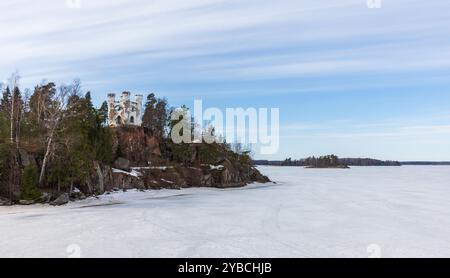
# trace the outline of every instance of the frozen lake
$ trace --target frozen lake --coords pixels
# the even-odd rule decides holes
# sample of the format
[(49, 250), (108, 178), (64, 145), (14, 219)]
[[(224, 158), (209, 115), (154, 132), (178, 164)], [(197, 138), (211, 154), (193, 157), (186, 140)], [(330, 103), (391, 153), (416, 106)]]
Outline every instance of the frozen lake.
[(450, 257), (450, 166), (405, 166), (401, 167), (355, 167), (346, 170), (330, 169), (311, 169), (279, 167), (260, 167), (262, 172), (279, 184), (253, 185), (245, 188), (224, 190), (216, 189), (189, 189), (178, 191), (163, 190), (159, 191), (118, 193), (102, 196), (99, 200), (90, 199), (55, 208), (42, 205), (30, 206), (0, 207), (0, 257), (243, 257)]

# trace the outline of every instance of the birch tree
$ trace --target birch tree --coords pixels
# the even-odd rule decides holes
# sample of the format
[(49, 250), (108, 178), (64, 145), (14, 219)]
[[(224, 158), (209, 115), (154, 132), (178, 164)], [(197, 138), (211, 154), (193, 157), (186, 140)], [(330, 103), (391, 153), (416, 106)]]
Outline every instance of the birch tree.
[(10, 87), (12, 93), (11, 96), (10, 118), (10, 142), (14, 144), (14, 140), (15, 120), (15, 109), (17, 108), (16, 101), (16, 95), (15, 93), (19, 86), (20, 76), (17, 70), (16, 72), (11, 75), (8, 81), (9, 81), (9, 89)]
[(74, 82), (74, 85), (70, 86), (64, 85), (59, 87), (55, 95), (52, 96), (50, 105), (45, 105), (40, 109), (43, 109), (44, 120), (45, 136), (44, 155), (41, 169), (39, 177), (39, 185), (43, 186), (47, 166), (51, 158), (55, 152), (56, 141), (58, 136), (63, 136), (64, 132), (64, 127), (60, 124), (68, 118), (76, 116), (74, 111), (68, 108), (69, 102), (78, 99), (76, 96), (80, 93), (80, 87), (78, 82)]

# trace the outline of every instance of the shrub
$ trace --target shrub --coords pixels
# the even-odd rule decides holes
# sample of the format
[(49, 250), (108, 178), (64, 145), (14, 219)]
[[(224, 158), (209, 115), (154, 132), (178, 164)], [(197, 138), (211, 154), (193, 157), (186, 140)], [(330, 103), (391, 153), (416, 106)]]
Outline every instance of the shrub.
[(38, 176), (38, 171), (36, 167), (29, 165), (24, 170), (22, 175), (21, 184), (21, 199), (26, 200), (34, 200), (38, 199), (41, 195), (41, 193), (37, 187), (39, 181)]

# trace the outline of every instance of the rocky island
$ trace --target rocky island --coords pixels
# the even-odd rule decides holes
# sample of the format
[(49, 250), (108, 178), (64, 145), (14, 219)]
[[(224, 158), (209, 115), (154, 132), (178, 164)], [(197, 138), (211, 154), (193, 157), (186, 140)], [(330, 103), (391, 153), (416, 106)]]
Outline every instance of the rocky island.
[(137, 96), (135, 101), (129, 100), (130, 93), (124, 92), (120, 100), (116, 102), (112, 93), (99, 109), (93, 106), (89, 92), (82, 95), (80, 81), (75, 81), (73, 85), (57, 87), (53, 82), (36, 86), (32, 95), (28, 98), (24, 99), (19, 88), (5, 88), (0, 108), (0, 205), (46, 203), (62, 205), (70, 201), (102, 194), (111, 191), (134, 189), (179, 189), (189, 187), (214, 187), (218, 188), (239, 187), (255, 182), (265, 183), (271, 181), (254, 167), (251, 158), (247, 152), (236, 152), (229, 143), (208, 143), (174, 144), (170, 138), (170, 128), (175, 123), (169, 119), (170, 110), (165, 99), (156, 98), (154, 94), (149, 95), (142, 111), (141, 106), (142, 96)]

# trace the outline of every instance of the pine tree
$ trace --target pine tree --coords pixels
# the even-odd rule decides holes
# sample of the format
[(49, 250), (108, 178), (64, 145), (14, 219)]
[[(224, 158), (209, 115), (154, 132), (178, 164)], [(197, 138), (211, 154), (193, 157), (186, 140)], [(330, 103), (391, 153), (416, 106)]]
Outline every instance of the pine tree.
[(9, 111), (11, 103), (11, 92), (9, 86), (3, 91), (3, 92), (1, 101), (0, 106), (1, 111)]
[(24, 169), (21, 180), (21, 199), (26, 200), (34, 200), (38, 199), (41, 195), (41, 193), (37, 187), (38, 183), (38, 172), (37, 168), (31, 165), (29, 165)]
[(108, 103), (105, 101), (104, 101), (101, 106), (98, 110), (98, 115), (100, 119), (101, 124), (104, 125), (107, 123), (108, 115)]
[(147, 100), (145, 106), (142, 125), (146, 131), (148, 133), (160, 139), (164, 138), (165, 134), (166, 127), (168, 122), (167, 101), (168, 100), (164, 99), (156, 98), (153, 93), (147, 96)]

